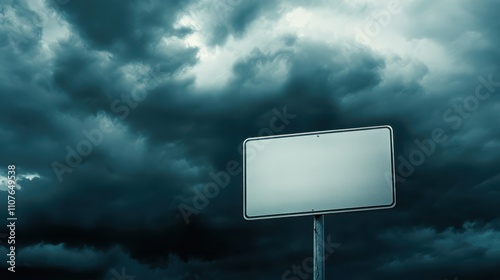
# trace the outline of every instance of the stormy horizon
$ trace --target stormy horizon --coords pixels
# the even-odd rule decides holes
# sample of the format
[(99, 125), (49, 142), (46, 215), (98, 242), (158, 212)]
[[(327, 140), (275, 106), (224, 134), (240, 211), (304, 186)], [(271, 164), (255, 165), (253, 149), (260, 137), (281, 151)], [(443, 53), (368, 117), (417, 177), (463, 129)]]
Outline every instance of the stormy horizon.
[[(243, 157), (245, 139), (249, 138), (366, 127), (391, 126), (393, 135), (396, 205), (390, 209), (324, 215), (326, 279), (500, 279), (500, 96), (500, 20), (500, 1), (402, 0), (379, 1), (181, 0), (88, 0), (4, 1), (0, 5), (0, 142), (0, 274), (3, 279), (207, 280), (218, 279), (306, 280), (312, 279), (313, 216), (250, 220), (244, 219)], [(324, 195), (298, 195), (288, 186), (306, 182), (300, 175), (305, 165), (308, 174), (327, 174), (331, 170), (347, 175), (344, 183), (359, 182), (354, 186), (383, 185), (391, 159), (374, 147), (381, 142), (387, 149), (386, 138), (374, 136), (360, 153), (373, 157), (365, 164), (352, 160), (309, 161), (302, 165), (290, 164), (309, 155), (342, 155), (358, 149), (355, 138), (345, 138), (337, 151), (327, 141), (299, 152), (300, 145), (267, 146), (284, 155), (295, 150), (294, 156), (277, 158), (255, 142), (246, 148), (247, 155), (260, 157), (250, 170), (276, 176), (271, 179), (253, 178), (252, 216), (281, 211), (290, 200), (309, 206), (313, 199), (322, 199), (322, 207), (348, 207), (349, 192), (328, 200), (330, 181), (314, 180)], [(365, 200), (389, 206), (392, 199), (364, 188)]]

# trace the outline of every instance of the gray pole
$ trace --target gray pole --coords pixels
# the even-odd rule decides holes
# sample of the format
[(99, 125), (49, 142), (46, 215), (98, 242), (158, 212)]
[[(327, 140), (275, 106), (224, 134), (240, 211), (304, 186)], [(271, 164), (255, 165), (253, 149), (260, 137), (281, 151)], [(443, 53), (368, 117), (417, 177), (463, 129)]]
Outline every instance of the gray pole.
[(315, 215), (314, 218), (313, 236), (314, 236), (313, 240), (314, 252), (314, 275), (313, 280), (325, 280), (324, 260), (325, 262), (324, 253), (324, 215)]

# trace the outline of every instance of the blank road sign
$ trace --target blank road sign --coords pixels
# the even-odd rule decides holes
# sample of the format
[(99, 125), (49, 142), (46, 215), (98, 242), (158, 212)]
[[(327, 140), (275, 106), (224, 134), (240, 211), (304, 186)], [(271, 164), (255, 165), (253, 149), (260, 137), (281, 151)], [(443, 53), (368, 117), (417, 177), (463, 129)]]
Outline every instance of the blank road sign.
[(247, 220), (322, 214), (390, 208), (395, 206), (395, 184), (393, 134), (391, 126), (378, 126), (361, 128), (304, 133), (251, 138), (245, 140), (243, 147), (244, 174), (243, 178), (244, 216)]

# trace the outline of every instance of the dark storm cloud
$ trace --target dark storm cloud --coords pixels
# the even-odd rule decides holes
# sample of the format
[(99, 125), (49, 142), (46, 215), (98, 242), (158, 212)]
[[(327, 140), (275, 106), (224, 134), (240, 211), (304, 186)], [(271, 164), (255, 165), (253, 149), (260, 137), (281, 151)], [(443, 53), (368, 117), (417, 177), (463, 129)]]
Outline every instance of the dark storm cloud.
[[(15, 1), (4, 1), (0, 6), (0, 12), (3, 18), (1, 27), (2, 33), (0, 36), (0, 45), (3, 47), (11, 47), (17, 51), (21, 55), (33, 55), (33, 51), (36, 51), (39, 46), (38, 43), (41, 37), (41, 34), (43, 29), (39, 15), (34, 11), (28, 8), (26, 3)], [(14, 12), (17, 16), (13, 21), (13, 18), (9, 17), (9, 14)], [(22, 20), (22, 24), (19, 24), (16, 19)]]
[(209, 45), (213, 46), (220, 45), (224, 45), (229, 37), (233, 36), (237, 38), (244, 36), (249, 26), (261, 16), (269, 16), (274, 13), (275, 8), (278, 1), (253, 1), (231, 0), (225, 1), (206, 2), (201, 5), (201, 9), (207, 11), (208, 16), (205, 20), (205, 24), (210, 27), (210, 34), (207, 34)]
[(434, 13), (430, 13), (431, 9), (436, 9), (434, 2), (428, 1), (413, 1), (408, 8), (412, 14), (421, 23), (417, 26), (413, 25), (406, 21), (402, 26), (404, 36), (410, 39), (430, 39), (440, 43), (445, 47), (447, 53), (451, 54), (463, 61), (479, 68), (475, 70), (484, 69), (491, 72), (499, 70), (497, 66), (500, 59), (500, 53), (496, 47), (498, 43), (498, 36), (499, 23), (495, 20), (496, 10), (498, 10), (500, 3), (497, 1), (488, 0), (477, 4), (466, 1), (459, 1), (459, 3), (452, 3), (445, 1), (439, 2), (438, 6), (448, 10), (448, 15), (444, 16)]
[(72, 28), (93, 49), (110, 51), (115, 55), (119, 55), (134, 60), (158, 58), (155, 49), (165, 33), (182, 36), (190, 31), (185, 28), (173, 28), (177, 16), (177, 12), (185, 7), (191, 1), (137, 1), (133, 0), (127, 1), (116, 1), (70, 1), (62, 6), (55, 1), (48, 2), (57, 9), (61, 16), (71, 24)]
[[(61, 105), (62, 109), (71, 113), (76, 110), (83, 109), (95, 113), (99, 111), (104, 111), (112, 114), (117, 112), (120, 106), (113, 106), (114, 100), (122, 100), (124, 95), (131, 95), (130, 89), (131, 85), (124, 76), (123, 69), (128, 62), (119, 57), (112, 57), (94, 52), (79, 44), (77, 39), (71, 39), (66, 42), (62, 42), (59, 46), (54, 46), (54, 50), (59, 54), (54, 63), (53, 81), (55, 86), (67, 95), (69, 101)], [(149, 83), (160, 84), (162, 75), (171, 75), (196, 62), (196, 50), (189, 48), (183, 48), (174, 46), (167, 49), (168, 53), (162, 56), (152, 64), (140, 63), (135, 66), (148, 69), (138, 79), (144, 82), (148, 78)], [(159, 48), (164, 47), (160, 43)]]
[[(373, 86), (381, 80), (377, 69), (383, 68), (383, 61), (368, 54), (360, 55), (352, 54), (353, 59), (344, 56), (341, 50), (320, 45), (304, 43), (298, 46), (296, 51), (283, 51), (268, 54), (256, 50), (249, 56), (236, 63), (233, 68), (235, 75), (234, 79), (222, 93), (201, 96), (186, 92), (174, 85), (164, 85), (157, 88), (143, 101), (130, 117), (129, 122), (133, 127), (147, 134), (152, 141), (183, 141), (191, 152), (192, 158), (201, 155), (206, 158), (218, 160), (220, 169), (230, 159), (239, 159), (237, 147), (245, 138), (258, 133), (260, 129), (268, 124), (272, 110), (276, 109), (282, 112), (286, 106), (286, 111), (299, 116), (292, 124), (293, 130), (300, 131), (306, 129), (329, 129), (338, 117), (339, 109), (331, 109), (338, 107), (336, 98), (340, 99), (347, 92), (353, 92)], [(252, 97), (254, 86), (259, 84), (256, 75), (259, 66), (278, 62), (278, 60), (284, 60), (291, 65), (290, 74), (285, 84), (273, 91), (262, 88), (265, 94)], [(349, 61), (350, 66), (346, 67), (339, 75), (336, 70)], [(363, 83), (354, 83), (358, 76), (363, 76)]]
[[(493, 20), (495, 3), (472, 5), (463, 2), (447, 9), (448, 16), (433, 12), (433, 2), (414, 2), (405, 9), (399, 28), (407, 39), (427, 39), (447, 49), (450, 64), (437, 71), (435, 65), (412, 54), (393, 54), (364, 46), (350, 38), (333, 43), (288, 33), (278, 34), (272, 48), (257, 44), (250, 53), (241, 52), (231, 66), (231, 78), (217, 89), (197, 87), (196, 77), (182, 74), (203, 61), (203, 50), (180, 41), (197, 30), (175, 23), (191, 9), (205, 13), (202, 22), (211, 33), (202, 34), (210, 48), (224, 47), (231, 40), (244, 40), (261, 20), (278, 20), (294, 3), (282, 8), (277, 1), (226, 1), (209, 8), (210, 3), (148, 1), (70, 1), (63, 6), (52, 0), (45, 12), (52, 13), (71, 30), (69, 35), (47, 45), (46, 18), (24, 2), (2, 5), (1, 57), (5, 66), (0, 69), (2, 167), (14, 160), (22, 174), (38, 173), (41, 178), (19, 181), (18, 202), (19, 269), (25, 278), (43, 274), (52, 279), (111, 279), (125, 267), (127, 274), (142, 279), (192, 279), (199, 276), (205, 279), (280, 279), (294, 264), (300, 265), (312, 252), (311, 217), (249, 222), (242, 220), (241, 175), (231, 176), (227, 187), (186, 224), (178, 208), (180, 202), (192, 203), (195, 189), (214, 181), (209, 172), (222, 172), (231, 160), (241, 161), (240, 144), (246, 137), (259, 135), (277, 113), (285, 111), (294, 116), (277, 134), (384, 124), (394, 126), (398, 167), (418, 150), (425, 158), (398, 182), (398, 205), (394, 210), (327, 216), (326, 233), (340, 246), (327, 262), (328, 276), (361, 279), (445, 279), (460, 275), (459, 279), (488, 279), (499, 275), (494, 265), (499, 262), (500, 231), (497, 210), (499, 175), (498, 86), (486, 85), (477, 76), (500, 82), (498, 72), (497, 23)], [(67, 165), (68, 149), (77, 150), (86, 137), (83, 131), (95, 131), (103, 119), (113, 126), (77, 165), (58, 179), (52, 167), (54, 161)], [(473, 96), (478, 85), (489, 97), (479, 102), (478, 108), (461, 115), (454, 106)], [(431, 138), (433, 129), (442, 128), (448, 140), (434, 144), (433, 151), (426, 154), (418, 143)], [(122, 99), (142, 90), (145, 97), (132, 106)], [(462, 22), (448, 23), (450, 18), (465, 15)], [(324, 4), (300, 3), (304, 8)]]
[[(137, 208), (150, 212), (150, 205), (164, 205), (164, 209), (159, 211), (155, 206), (153, 213), (169, 213), (170, 201), (165, 201), (165, 197), (172, 198), (172, 191), (191, 180), (182, 182), (177, 179), (186, 171), (176, 169), (175, 159), (170, 167), (171, 171), (158, 173), (151, 168), (134, 170), (137, 181), (119, 179), (129, 169), (124, 165), (113, 165), (113, 155), (97, 147), (82, 163), (62, 184), (58, 184), (50, 168), (51, 160), (63, 161), (67, 155), (64, 146), (73, 147), (82, 140), (81, 127), (73, 127), (78, 123), (106, 114), (116, 117), (110, 110), (111, 102), (124, 92), (129, 93), (125, 85), (109, 86), (124, 81), (115, 68), (124, 64), (120, 61), (110, 61), (82, 45), (77, 37), (72, 37), (56, 46), (51, 46), (56, 54), (54, 61), (49, 64), (55, 67), (46, 72), (45, 57), (39, 53), (29, 54), (18, 41), (17, 37), (10, 36), (4, 47), (5, 62), (11, 61), (9, 68), (3, 68), (3, 90), (10, 101), (5, 104), (5, 116), (2, 127), (6, 150), (2, 153), (6, 158), (16, 159), (20, 172), (38, 172), (43, 178), (23, 185), (23, 189), (18, 192), (19, 204), (26, 203), (32, 206), (19, 209), (19, 215), (25, 216), (25, 222), (20, 222), (18, 228), (22, 246), (35, 245), (39, 243), (60, 244), (71, 247), (90, 246), (94, 248), (106, 248), (116, 243), (130, 243), (113, 237), (94, 239), (110, 228), (109, 232), (116, 234), (118, 228), (128, 228), (128, 221), (112, 220), (118, 217), (130, 217), (128, 205), (134, 201), (138, 202)], [(166, 59), (169, 63), (154, 71), (172, 73), (190, 61), (193, 53), (186, 48), (188, 57), (181, 54), (184, 50), (175, 47)], [(142, 214), (135, 214), (140, 224), (161, 228), (169, 222), (169, 218), (155, 216), (143, 221)], [(165, 161), (166, 150), (160, 149), (160, 156), (156, 162), (150, 162), (151, 166), (161, 166)], [(172, 247), (178, 246), (180, 256), (184, 245), (173, 242), (167, 251), (177, 251)], [(22, 18), (25, 8), (11, 7), (9, 11), (15, 12)], [(101, 47), (112, 47), (108, 41), (95, 43)], [(138, 199), (137, 194), (141, 188), (147, 199)], [(132, 248), (126, 248), (136, 257), (144, 258)], [(48, 275), (59, 269), (50, 267), (44, 270)], [(159, 185), (166, 192), (163, 196), (157, 193)], [(112, 39), (117, 41), (130, 39), (120, 37), (124, 33)], [(111, 175), (114, 179), (97, 180), (101, 176), (105, 178)], [(20, 144), (13, 149), (8, 147), (16, 142)], [(64, 232), (75, 239), (65, 239)], [(88, 272), (77, 272), (85, 275), (95, 268), (90, 267)], [(88, 233), (81, 227), (94, 229)], [(88, 201), (93, 201), (94, 208), (89, 206)], [(64, 274), (62, 267), (58, 274)], [(112, 185), (119, 189), (113, 191)], [(38, 40), (32, 45), (37, 46)], [(39, 104), (45, 104), (43, 109)], [(88, 177), (92, 172), (94, 177)], [(52, 74), (53, 78), (46, 79)]]

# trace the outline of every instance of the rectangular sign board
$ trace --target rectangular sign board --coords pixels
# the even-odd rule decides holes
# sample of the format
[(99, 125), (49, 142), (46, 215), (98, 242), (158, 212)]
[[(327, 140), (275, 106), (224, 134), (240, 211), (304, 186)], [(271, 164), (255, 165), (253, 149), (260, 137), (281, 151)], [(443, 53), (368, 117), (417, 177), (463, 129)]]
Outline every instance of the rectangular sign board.
[(395, 206), (395, 177), (393, 131), (390, 126), (370, 127), (259, 137), (245, 139), (243, 146), (243, 196), (244, 218), (248, 220), (311, 215), (391, 208)]

